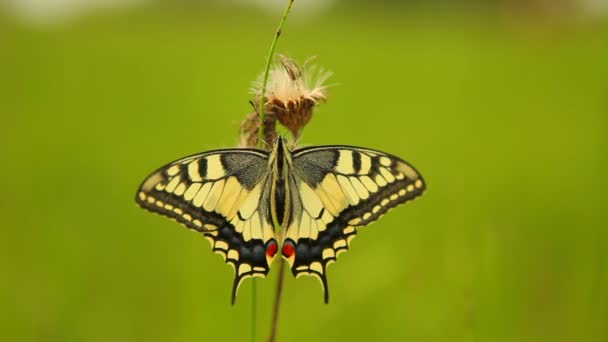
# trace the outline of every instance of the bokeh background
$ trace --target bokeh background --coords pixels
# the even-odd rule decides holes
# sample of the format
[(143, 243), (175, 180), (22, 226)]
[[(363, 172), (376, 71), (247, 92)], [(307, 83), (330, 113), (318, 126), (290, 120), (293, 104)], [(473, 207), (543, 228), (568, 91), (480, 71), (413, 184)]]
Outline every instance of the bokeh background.
[[(372, 147), (399, 155), (414, 164), (428, 180), (428, 191), (422, 198), (391, 212), (379, 222), (361, 230), (350, 251), (329, 268), (330, 304), (325, 306), (317, 279), (286, 277), (278, 341), (608, 341), (608, 241), (606, 204), (608, 153), (608, 5), (604, 0), (520, 1), (296, 1), (277, 50), (301, 61), (314, 54), (320, 64), (334, 72), (329, 101), (320, 107), (304, 132), (302, 144), (348, 144)], [(135, 207), (134, 190), (149, 172), (171, 160), (204, 150), (236, 146), (239, 123), (250, 110), (250, 83), (260, 72), (285, 1), (6, 0), (0, 4), (0, 188), (0, 341), (234, 341), (250, 339), (251, 281), (243, 284), (235, 307), (229, 305), (233, 272), (210, 249), (203, 236)], [(267, 338), (277, 269), (266, 280), (258, 280), (258, 341)]]

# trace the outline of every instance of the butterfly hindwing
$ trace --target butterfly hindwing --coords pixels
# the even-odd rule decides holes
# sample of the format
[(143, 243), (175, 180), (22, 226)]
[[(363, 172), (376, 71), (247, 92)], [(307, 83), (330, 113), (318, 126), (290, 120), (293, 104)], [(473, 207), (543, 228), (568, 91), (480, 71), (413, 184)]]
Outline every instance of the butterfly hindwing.
[(294, 169), (290, 187), (299, 191), (292, 191), (292, 218), (288, 224), (283, 245), (283, 256), (290, 264), (292, 272), (296, 277), (303, 274), (315, 276), (321, 281), (325, 294), (325, 302), (329, 301), (326, 273), (326, 266), (335, 260), (338, 254), (348, 249), (357, 229), (378, 219), (390, 209), (421, 195), (425, 188), (425, 184), (419, 173), (406, 162), (394, 156), (378, 151), (346, 146), (324, 146), (300, 149), (293, 152)]
[(235, 270), (235, 277), (232, 294), (233, 304), (242, 279), (253, 276), (264, 277), (268, 272), (278, 246), (273, 230), (273, 226), (268, 214), (269, 190), (268, 153), (258, 150), (236, 149), (227, 149), (208, 152), (180, 159), (161, 168), (147, 177), (138, 190), (135, 201), (142, 207), (151, 211), (174, 219), (189, 228), (201, 232), (210, 241), (213, 251), (221, 255)]

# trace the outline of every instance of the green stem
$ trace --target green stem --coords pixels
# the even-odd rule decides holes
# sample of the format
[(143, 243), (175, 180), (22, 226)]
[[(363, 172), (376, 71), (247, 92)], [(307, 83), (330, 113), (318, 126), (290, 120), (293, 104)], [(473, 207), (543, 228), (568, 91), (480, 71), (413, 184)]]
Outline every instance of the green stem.
[(284, 12), (273, 39), (270, 48), (267, 58), (260, 97), (259, 113), (261, 125), (259, 132), (258, 142), (259, 148), (264, 149), (264, 144), (263, 142), (264, 138), (264, 131), (263, 126), (265, 119), (265, 99), (269, 74), (270, 66), (271, 66), (277, 43), (278, 39), (281, 34), (283, 26), (290, 11), (293, 4), (294, 0), (290, 0)]
[(283, 284), (285, 265), (286, 263), (284, 259), (280, 258), (279, 263), (279, 273), (277, 283), (277, 287), (275, 295), (275, 301), (273, 309), (273, 314), (271, 324), (271, 329), (270, 336), (268, 340), (270, 342), (275, 342), (276, 340), (280, 307), (281, 300), (282, 294)]

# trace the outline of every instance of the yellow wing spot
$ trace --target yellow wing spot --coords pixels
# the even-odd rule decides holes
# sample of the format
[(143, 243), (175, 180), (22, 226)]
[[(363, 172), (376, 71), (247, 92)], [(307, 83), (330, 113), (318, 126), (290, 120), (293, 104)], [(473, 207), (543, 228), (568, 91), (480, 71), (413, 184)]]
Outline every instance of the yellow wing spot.
[(364, 219), (362, 220), (366, 220), (370, 218), (372, 214), (368, 212), (364, 214), (362, 218)]
[(361, 199), (366, 199), (369, 197), (369, 193), (365, 187), (359, 179), (355, 177), (349, 177), (349, 179), (358, 195)]
[(209, 193), (203, 204), (203, 207), (205, 210), (210, 212), (214, 210), (216, 206), (223, 189), (225, 181), (223, 180), (218, 180), (213, 186), (209, 192)]
[(180, 169), (179, 165), (173, 165), (167, 169), (167, 174), (170, 176), (174, 176), (178, 174), (180, 170)]
[(319, 273), (323, 273), (323, 268), (321, 263), (319, 262), (314, 262), (310, 264), (310, 269)]
[(229, 248), (228, 244), (226, 242), (222, 241), (216, 241), (215, 244), (215, 248), (218, 248), (224, 250), (228, 250)]
[(391, 183), (395, 181), (395, 178), (392, 173), (389, 172), (388, 169), (384, 168), (380, 168), (380, 173), (385, 179), (388, 183)]
[(193, 224), (198, 227), (202, 227), (202, 222), (200, 220), (196, 219), (192, 221)]
[(240, 275), (251, 271), (251, 266), (248, 264), (241, 264), (238, 269), (238, 274)]
[(299, 271), (304, 271), (309, 269), (309, 267), (305, 265), (303, 265), (296, 267), (296, 270)]
[(353, 174), (354, 172), (353, 156), (353, 152), (349, 150), (340, 150), (339, 152), (339, 156), (337, 164), (335, 168), (335, 169), (338, 173), (347, 174)]
[(207, 171), (206, 178), (211, 179), (217, 179), (221, 178), (225, 176), (225, 171), (220, 160), (220, 156), (219, 154), (215, 154), (207, 157)]
[(146, 194), (143, 192), (139, 192), (139, 198), (141, 201), (145, 201), (146, 199)]
[(207, 197), (211, 188), (213, 184), (213, 183), (209, 182), (205, 183), (197, 193), (193, 199), (192, 204), (197, 207), (201, 207), (203, 203)]
[(335, 241), (333, 245), (334, 249), (337, 249), (346, 247), (347, 245), (346, 241), (344, 239), (340, 239), (336, 241)]
[(392, 163), (390, 158), (383, 156), (384, 157), (380, 157), (379, 162), (380, 160), (380, 164), (387, 167), (391, 165), (391, 163)]
[(336, 257), (335, 256), (334, 250), (330, 248), (327, 248), (323, 250), (322, 254), (322, 258), (325, 259)]
[(382, 206), (377, 205), (373, 207), (372, 212), (375, 214), (380, 211), (381, 207)]
[(183, 196), (186, 201), (191, 201), (195, 196), (197, 194), (201, 187), (201, 183), (194, 183), (190, 185), (186, 191), (185, 191)]
[(192, 216), (189, 214), (186, 213), (181, 216), (185, 219), (185, 220), (190, 221), (192, 220)]
[(381, 201), (380, 205), (383, 206), (385, 206), (390, 202), (389, 199), (385, 198)]
[(163, 191), (165, 188), (165, 184), (161, 183), (158, 183), (155, 187), (155, 189), (159, 191)]
[(163, 202), (159, 200), (155, 203), (158, 207), (162, 207), (160, 208), (164, 207), (164, 202)]
[(401, 189), (398, 193), (399, 196), (403, 196), (406, 195), (407, 192), (406, 189)]
[(183, 195), (186, 189), (186, 187), (185, 183), (181, 182), (183, 183), (179, 183), (175, 189), (174, 192), (175, 195), (179, 196)]
[(354, 218), (349, 221), (348, 224), (352, 225), (356, 225), (360, 223), (361, 222), (361, 218), (357, 218), (359, 217), (355, 218)]
[(361, 157), (361, 165), (359, 173), (360, 175), (364, 175), (369, 174), (371, 167), (372, 163), (371, 158), (369, 155), (362, 153), (360, 153)]
[(165, 207), (163, 207), (167, 210), (172, 211), (174, 207), (173, 205), (169, 204), (165, 204)]
[(171, 178), (165, 189), (167, 192), (172, 193), (180, 182), (181, 178), (176, 176), (176, 177)]
[(414, 185), (411, 184), (407, 186), (407, 191), (411, 192), (414, 191)]
[(239, 254), (236, 250), (232, 249), (230, 250), (229, 250), (227, 254), (227, 258), (230, 259), (238, 260), (239, 256)]
[(209, 234), (216, 236), (218, 235), (218, 232), (216, 231), (218, 228), (218, 227), (212, 224), (205, 224), (204, 227), (205, 229), (209, 230)]
[[(263, 267), (256, 266), (252, 269), (255, 271), (260, 272), (264, 272), (267, 270)], [(262, 276), (260, 275), (254, 275), (257, 276)]]
[(200, 182), (203, 180), (200, 174), (199, 169), (199, 159), (195, 159), (195, 160), (188, 164), (188, 175), (191, 180), (195, 182)]
[(364, 176), (360, 178), (360, 179), (363, 185), (371, 192), (376, 192), (378, 189), (378, 185), (375, 183), (373, 181), (369, 176)]
[(419, 179), (415, 182), (415, 186), (418, 188), (422, 188), (423, 186), (423, 182)]
[(399, 197), (398, 194), (393, 194), (390, 196), (390, 200), (393, 201), (394, 201)]
[(174, 213), (178, 215), (182, 215), (183, 213), (182, 209), (178, 208), (174, 208), (173, 211)]
[(151, 204), (155, 203), (156, 199), (155, 201), (155, 198), (154, 198), (150, 196), (150, 197), (147, 198), (147, 201)]
[(344, 194), (348, 201), (351, 205), (356, 205), (359, 201), (359, 197), (358, 197), (356, 192), (352, 185), (349, 181), (348, 178), (342, 175), (339, 175), (335, 178), (337, 178), (338, 182), (340, 185)]
[(402, 173), (400, 172), (396, 174), (395, 177), (397, 180), (401, 180), (405, 178), (405, 175)]
[(351, 226), (347, 226), (343, 231), (344, 234), (350, 234), (354, 232), (355, 232), (355, 228)]
[(377, 174), (375, 178), (375, 181), (378, 186), (382, 187), (386, 185), (387, 185), (387, 181), (381, 176), (383, 175)]

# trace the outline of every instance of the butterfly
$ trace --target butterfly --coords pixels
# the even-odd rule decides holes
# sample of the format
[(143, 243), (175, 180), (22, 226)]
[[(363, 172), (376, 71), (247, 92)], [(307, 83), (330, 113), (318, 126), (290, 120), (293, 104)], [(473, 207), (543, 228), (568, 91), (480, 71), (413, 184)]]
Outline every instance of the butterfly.
[(136, 201), (142, 208), (168, 217), (204, 235), (209, 241), (213, 251), (220, 254), (235, 270), (231, 299), (234, 304), (241, 281), (249, 277), (266, 277), (277, 253), (288, 262), (294, 276), (309, 275), (319, 279), (323, 288), (325, 303), (329, 300), (326, 268), (339, 254), (347, 250), (358, 229), (371, 223), (385, 214), (389, 209), (420, 196), (425, 190), (424, 180), (414, 167), (398, 157), (371, 149), (348, 146), (318, 146), (301, 148), (291, 151), (283, 137), (278, 137), (271, 151), (240, 148), (209, 151), (183, 158), (161, 167), (146, 178), (137, 191)]

